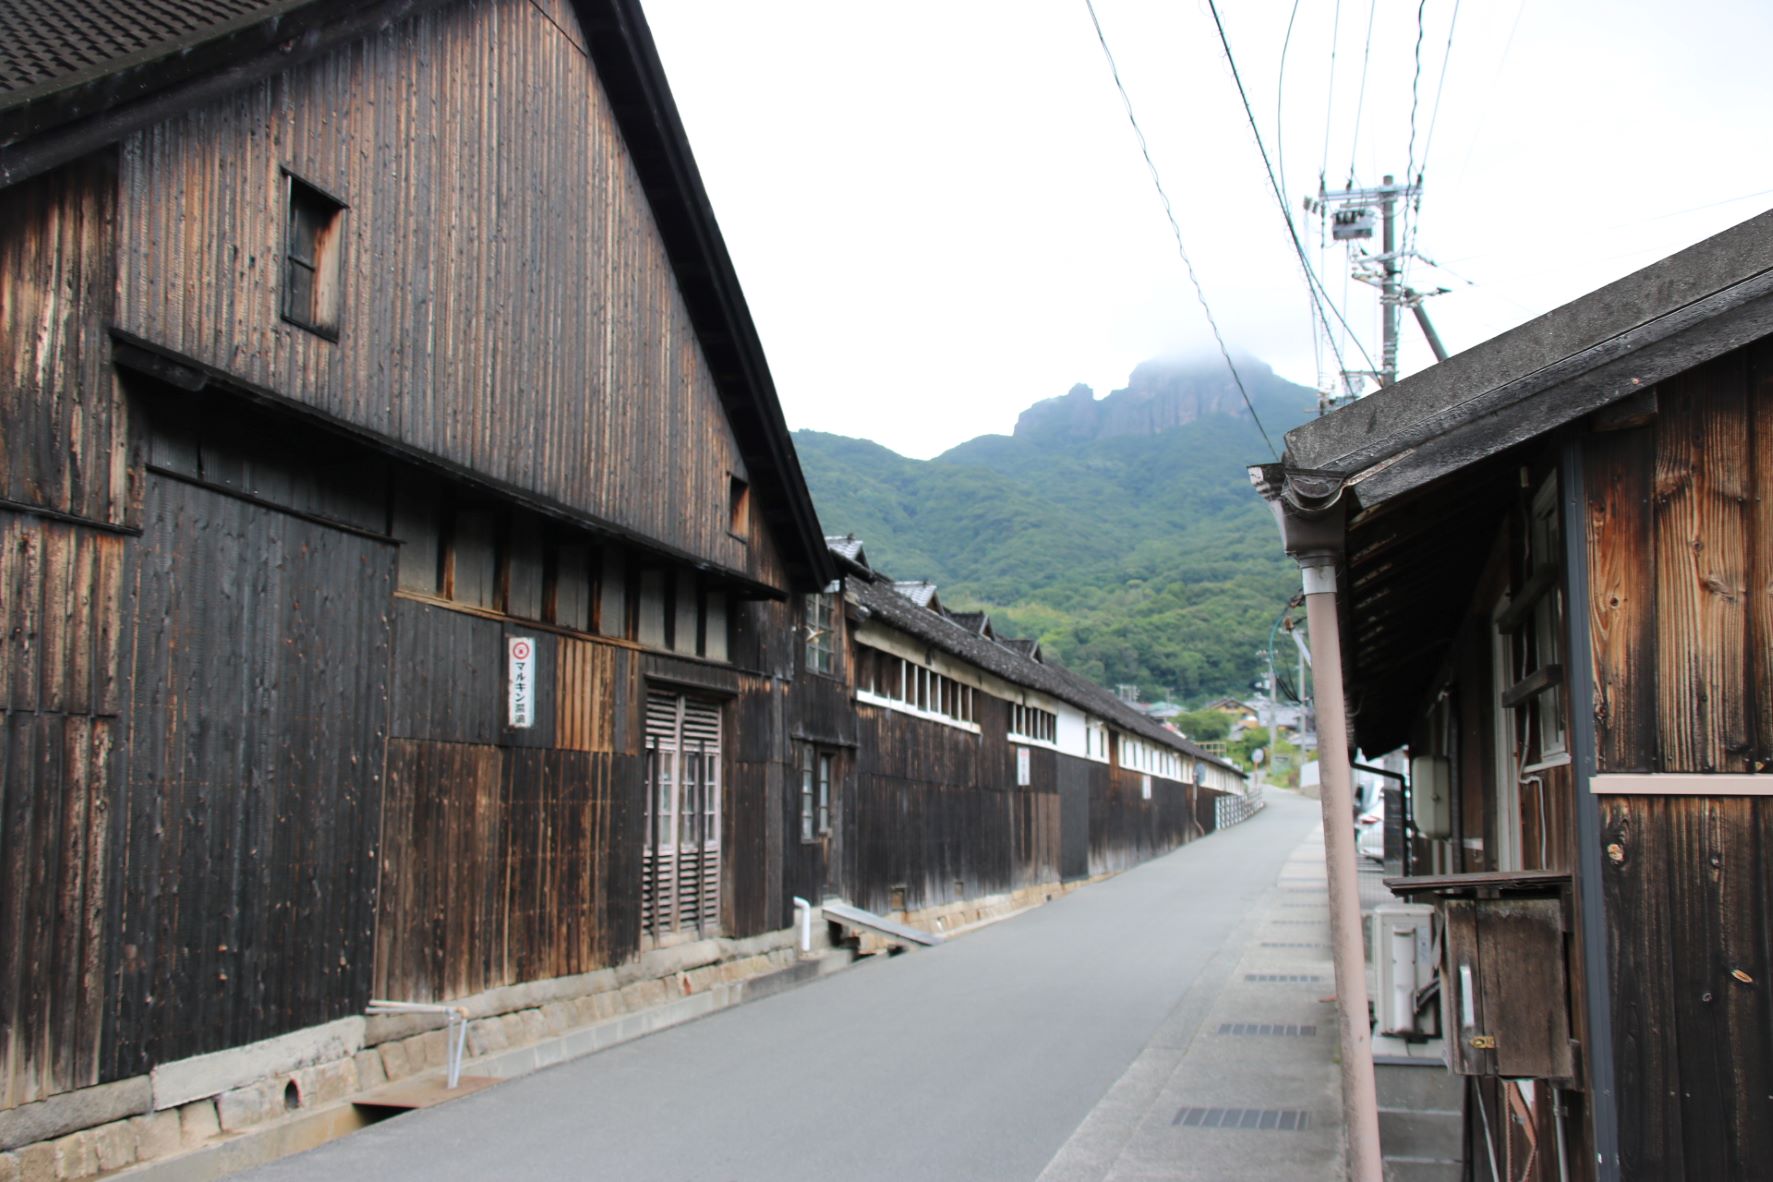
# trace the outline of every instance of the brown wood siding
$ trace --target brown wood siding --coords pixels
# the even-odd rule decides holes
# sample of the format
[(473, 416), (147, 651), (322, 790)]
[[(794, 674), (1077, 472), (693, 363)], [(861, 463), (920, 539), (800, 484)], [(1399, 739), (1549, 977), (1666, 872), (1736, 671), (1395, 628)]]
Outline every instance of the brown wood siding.
[(117, 773), (118, 615), (122, 586), (123, 537), (0, 510), (0, 700), (0, 1109), (99, 1081), (104, 989), (104, 909), (112, 855), (111, 794)]
[(1090, 764), (1089, 865), (1090, 874), (1117, 873), (1172, 850), (1197, 836), (1192, 786), (1151, 774), (1152, 799), (1143, 799), (1142, 773), (1115, 766), (1094, 763)]
[(1014, 746), (1006, 740), (1009, 704), (980, 695), (976, 699), (983, 736), (875, 706), (857, 705), (857, 774), (842, 817), (843, 881), (849, 900), (871, 910), (890, 910), (897, 888), (903, 888), (905, 908), (916, 909), (1002, 892), (1044, 881), (1058, 881), (1060, 803), (1055, 752), (1034, 750), (1031, 787), (1016, 787)]
[(505, 985), (584, 972), (618, 962), (637, 946), (639, 876), (633, 859), (619, 856), (629, 817), (623, 806), (624, 785), (640, 785), (639, 758), (605, 752), (546, 750), (400, 739), (390, 741), (375, 991), (405, 1000), (443, 1000)]
[[(1591, 436), (1584, 444), (1597, 765), (1598, 772), (1741, 772), (1766, 770), (1773, 748), (1768, 672), (1773, 669), (1773, 509), (1773, 350), (1758, 345), (1693, 370), (1657, 389), (1657, 416), (1645, 426)], [(1773, 964), (1766, 937), (1773, 924), (1773, 802), (1757, 798), (1612, 796), (1602, 798), (1603, 878), (1623, 1177), (1682, 1180), (1757, 1176), (1773, 1152), (1766, 1097), (1773, 1093)]]
[(1584, 444), (1590, 595), (1589, 628), (1594, 657), (1598, 772), (1741, 772), (1762, 770), (1773, 756), (1773, 733), (1764, 721), (1768, 692), (1758, 683), (1773, 666), (1773, 583), (1752, 581), (1773, 546), (1767, 498), (1773, 491), (1773, 456), (1753, 443), (1773, 422), (1773, 390), (1750, 375), (1773, 373), (1773, 352), (1741, 351), (1690, 372), (1658, 388), (1659, 415), (1647, 426), (1593, 436)]
[[(601, 87), (568, 19), (564, 27), (524, 0), (473, 0), (395, 24), (377, 35), (131, 137), (122, 145), (118, 323), (132, 333), (351, 424), (771, 584), (782, 585), (779, 563), (759, 517), (748, 542), (729, 536), (728, 474), (747, 475), (645, 197)], [(279, 304), (286, 168), (344, 202), (344, 304), (337, 343), (281, 321)]]
[(117, 177), (114, 153), (104, 151), (0, 192), (0, 498), (109, 523), (124, 522), (129, 498), (126, 462), (127, 418), (109, 366), (109, 344), (103, 328), (114, 310)]
[(370, 994), (376, 864), (387, 713), (394, 547), (162, 477), (147, 485), (144, 533), (133, 564), (134, 643), (127, 786), (116, 823), (125, 825), (119, 924), (106, 973), (116, 986), (105, 1039), (106, 1075), (133, 1075), (157, 1063), (260, 1039), (361, 1011)]
[(818, 887), (813, 876), (824, 871), (821, 862), (805, 877), (785, 868), (785, 859), (798, 856), (798, 812), (796, 806), (791, 825), (786, 799), (799, 790), (785, 736), (783, 684), (769, 677), (745, 676), (739, 696), (726, 713), (727, 774), (722, 819), (723, 868), (723, 930), (734, 936), (750, 936), (789, 925), (790, 897)]
[[(408, 1000), (441, 1000), (510, 984), (579, 973), (616, 963), (638, 949), (642, 791), (640, 677), (645, 655), (625, 646), (566, 636), (402, 597), (395, 601), (397, 659), (378, 903), (376, 993)], [(516, 731), (505, 727), (505, 639), (513, 634), (533, 637), (539, 685), (533, 728)]]

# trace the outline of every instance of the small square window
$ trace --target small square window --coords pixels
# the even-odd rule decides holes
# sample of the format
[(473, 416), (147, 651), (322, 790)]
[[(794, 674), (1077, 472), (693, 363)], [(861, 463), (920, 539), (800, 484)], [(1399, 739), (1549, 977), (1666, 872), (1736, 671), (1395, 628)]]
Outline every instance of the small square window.
[(749, 492), (747, 482), (738, 476), (729, 474), (728, 501), (729, 524), (728, 528), (731, 535), (742, 540), (749, 539)]
[(287, 218), (281, 313), (286, 320), (333, 340), (338, 339), (342, 306), (344, 205), (294, 176), (287, 173)]

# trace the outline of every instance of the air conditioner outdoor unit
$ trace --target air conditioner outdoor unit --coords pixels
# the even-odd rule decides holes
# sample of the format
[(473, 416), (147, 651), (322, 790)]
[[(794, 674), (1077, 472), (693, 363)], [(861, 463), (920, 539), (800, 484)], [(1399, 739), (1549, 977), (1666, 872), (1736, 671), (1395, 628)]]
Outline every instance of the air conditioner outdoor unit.
[(1424, 1018), (1419, 1022), (1417, 1000), (1422, 990), (1433, 981), (1437, 969), (1432, 936), (1433, 907), (1419, 904), (1394, 903), (1376, 905), (1371, 916), (1371, 946), (1375, 980), (1373, 997), (1378, 1033), (1409, 1038), (1430, 1035), (1439, 1009), (1435, 1006), (1420, 1007)]

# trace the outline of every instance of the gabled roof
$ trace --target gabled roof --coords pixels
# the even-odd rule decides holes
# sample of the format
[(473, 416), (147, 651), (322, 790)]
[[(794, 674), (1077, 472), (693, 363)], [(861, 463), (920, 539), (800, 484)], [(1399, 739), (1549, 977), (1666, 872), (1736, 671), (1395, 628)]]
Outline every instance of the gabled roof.
[[(0, 188), (88, 153), (198, 104), (219, 98), (395, 22), (458, 0), (89, 0), (10, 0), (0, 11)], [(647, 198), (750, 478), (760, 513), (780, 540), (790, 580), (802, 588), (826, 584), (836, 573), (785, 423), (757, 332), (710, 204), (638, 0), (570, 0)]]
[(990, 639), (996, 638), (988, 614), (982, 611), (958, 612), (946, 610), (945, 614), (953, 621), (969, 631)]
[(1035, 662), (1040, 662), (1043, 660), (1038, 639), (1028, 638), (997, 637), (998, 643), (1021, 656)]
[(932, 582), (921, 580), (910, 580), (892, 582), (893, 590), (923, 608), (938, 612), (941, 611), (936, 585)]
[(860, 573), (872, 573), (861, 541), (852, 534), (839, 536), (825, 535), (825, 542), (829, 551), (839, 559), (842, 564)]

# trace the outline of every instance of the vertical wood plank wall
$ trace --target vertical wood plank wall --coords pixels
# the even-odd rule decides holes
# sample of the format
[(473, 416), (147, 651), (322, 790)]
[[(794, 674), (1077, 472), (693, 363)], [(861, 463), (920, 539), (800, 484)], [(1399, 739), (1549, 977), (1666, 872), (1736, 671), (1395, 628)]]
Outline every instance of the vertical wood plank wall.
[(157, 1063), (248, 1042), (360, 1012), (369, 995), (390, 652), (388, 602), (394, 579), (394, 547), (164, 477), (148, 480), (142, 541), (131, 564), (130, 613), (135, 620), (126, 784), (117, 799), (113, 824), (123, 826), (118, 917), (107, 956), (107, 982), (114, 982), (104, 1041), (108, 1075), (133, 1075)]
[(103, 953), (106, 896), (114, 859), (112, 793), (118, 772), (120, 703), (118, 605), (122, 590), (124, 537), (0, 510), (0, 744), (0, 1109), (98, 1081), (106, 979)]
[[(768, 542), (729, 535), (728, 474), (747, 475), (649, 208), (600, 84), (563, 9), (559, 25), (526, 0), (471, 0), (398, 23), (380, 34), (131, 137), (122, 145), (118, 322), (124, 329), (349, 423), (778, 586), (782, 577)], [(336, 344), (279, 318), (285, 168), (344, 202), (344, 307)]]
[(109, 344), (103, 328), (114, 310), (117, 183), (115, 154), (108, 150), (0, 192), (0, 497), (109, 524), (125, 520), (129, 496), (126, 468), (127, 422), (109, 364)]
[[(1758, 345), (1709, 363), (1658, 387), (1658, 414), (1647, 426), (1593, 436), (1584, 443), (1597, 772), (1763, 772), (1773, 757), (1773, 368), (1773, 351)], [(1768, 935), (1773, 928), (1773, 801), (1749, 797), (1603, 797), (1603, 882), (1610, 950), (1621, 1147), (1625, 1177), (1682, 1180), (1756, 1176), (1773, 1156), (1767, 1097), (1773, 1093), (1773, 968)]]
[[(612, 964), (636, 950), (639, 938), (638, 900), (643, 778), (639, 752), (640, 657), (631, 650), (402, 599), (395, 601), (397, 665), (384, 822), (375, 981), (377, 994), (408, 1000), (438, 1000), (519, 982), (575, 974)], [(526, 731), (508, 731), (502, 720), (505, 638), (516, 633), (534, 638), (539, 681), (552, 691), (538, 695), (537, 725)]]

